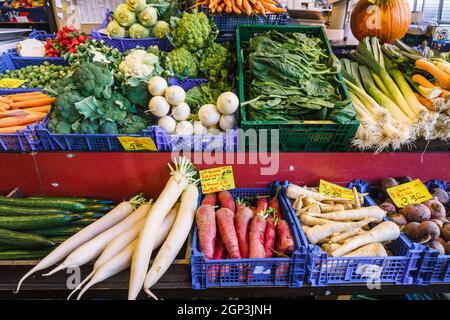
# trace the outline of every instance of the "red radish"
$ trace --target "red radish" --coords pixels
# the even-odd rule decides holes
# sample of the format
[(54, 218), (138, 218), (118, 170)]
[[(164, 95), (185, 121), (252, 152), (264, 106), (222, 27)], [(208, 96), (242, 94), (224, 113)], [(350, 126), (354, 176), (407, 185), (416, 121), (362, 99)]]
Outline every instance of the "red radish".
[(217, 224), (221, 237), (224, 243), (228, 253), (229, 253), (231, 258), (236, 259), (240, 259), (241, 257), (239, 249), (238, 239), (236, 233), (234, 225), (234, 212), (227, 208), (221, 208), (216, 212), (216, 216)]
[(249, 208), (239, 202), (237, 206), (237, 211), (235, 217), (235, 222), (234, 220), (239, 247), (242, 258), (249, 258), (249, 230), (250, 222), (253, 217), (253, 212)]
[(249, 258), (266, 258), (265, 252), (264, 243), (264, 235), (266, 227), (266, 219), (262, 214), (258, 213), (252, 220), (250, 227), (250, 232), (249, 241), (250, 249)]
[(249, 208), (252, 210), (254, 217), (257, 213), (257, 208), (253, 206)]
[(217, 201), (217, 195), (214, 193), (209, 193), (208, 195), (207, 193), (201, 203), (201, 205), (206, 204), (208, 204), (212, 206), (215, 206)]
[(276, 227), (277, 235), (278, 235), (276, 243), (276, 248), (277, 252), (278, 252), (285, 255), (290, 255), (294, 250), (294, 244), (295, 246), (294, 239), (292, 233), (288, 224), (285, 220), (279, 220)]
[(227, 208), (231, 210), (234, 214), (236, 212), (236, 208), (232, 194), (228, 191), (220, 191), (217, 196), (222, 208)]
[(269, 202), (269, 207), (273, 209), (278, 220), (281, 220), (282, 218), (281, 214), (279, 200), (278, 202), (277, 196), (274, 196)]
[(269, 205), (269, 203), (267, 197), (260, 197), (257, 201), (257, 206), (256, 213), (259, 214), (264, 212), (268, 209)]
[(228, 254), (224, 244), (220, 235), (220, 233), (217, 233), (216, 237), (216, 241), (214, 250), (214, 254), (213, 259), (225, 259), (225, 258)]
[(276, 232), (274, 220), (273, 216), (269, 216), (266, 220), (266, 226), (264, 236), (264, 248), (265, 250), (266, 258), (272, 258), (273, 256), (273, 252), (275, 244)]
[(214, 250), (216, 235), (216, 230), (215, 211), (212, 205), (208, 204), (202, 204), (197, 211), (196, 216), (196, 221), (198, 229), (198, 235), (200, 244), (200, 248), (203, 253), (207, 259), (213, 259), (214, 254)]

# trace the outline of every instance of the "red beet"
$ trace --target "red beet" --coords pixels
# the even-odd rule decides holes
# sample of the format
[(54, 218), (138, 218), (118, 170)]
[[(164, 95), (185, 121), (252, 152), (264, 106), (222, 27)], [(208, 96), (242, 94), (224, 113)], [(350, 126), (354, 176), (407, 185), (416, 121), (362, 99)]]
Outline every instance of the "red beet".
[(216, 225), (215, 212), (213, 206), (207, 204), (203, 204), (198, 208), (196, 215), (196, 221), (198, 229), (198, 233), (200, 248), (203, 253), (207, 259), (213, 259), (216, 236)]

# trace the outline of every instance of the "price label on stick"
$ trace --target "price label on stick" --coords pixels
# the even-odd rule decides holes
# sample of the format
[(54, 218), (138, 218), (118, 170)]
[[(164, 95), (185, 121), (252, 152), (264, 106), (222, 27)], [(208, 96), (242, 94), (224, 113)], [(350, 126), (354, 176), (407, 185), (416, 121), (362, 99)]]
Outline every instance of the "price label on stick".
[(232, 166), (223, 166), (199, 171), (201, 185), (203, 194), (212, 193), (226, 190), (235, 189), (235, 184)]
[(3, 88), (16, 88), (20, 87), (24, 82), (25, 84), (25, 80), (15, 79), (7, 78), (5, 78), (0, 80), (0, 87)]
[(332, 183), (328, 182), (324, 180), (320, 180), (319, 191), (320, 194), (336, 198), (342, 198), (347, 199), (353, 201), (355, 200), (355, 198), (352, 190)]
[(135, 137), (122, 136), (118, 137), (119, 142), (121, 143), (125, 151), (157, 151), (157, 148), (153, 140), (149, 137)]
[(411, 204), (421, 203), (425, 201), (433, 198), (424, 184), (418, 179), (387, 189), (387, 192), (397, 207), (403, 208)]

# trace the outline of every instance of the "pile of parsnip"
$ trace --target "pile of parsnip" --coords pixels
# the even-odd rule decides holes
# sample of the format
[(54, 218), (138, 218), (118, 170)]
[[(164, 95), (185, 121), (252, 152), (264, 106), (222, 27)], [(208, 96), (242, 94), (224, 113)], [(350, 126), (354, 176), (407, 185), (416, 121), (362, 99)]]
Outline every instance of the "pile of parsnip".
[[(365, 257), (374, 256), (381, 257), (389, 255), (382, 244), (397, 239), (400, 235), (400, 229), (395, 223), (388, 221), (382, 222), (386, 216), (386, 212), (378, 206), (361, 207), (365, 198), (354, 189), (355, 201), (322, 195), (313, 188), (301, 187), (290, 183), (287, 189), (287, 197), (293, 201), (293, 207), (296, 211), (303, 230), (309, 243), (318, 245), (332, 257)], [(369, 230), (369, 223), (378, 224)]]
[[(49, 276), (61, 270), (82, 266), (96, 259), (92, 272), (79, 285), (71, 294), (69, 298), (86, 284), (79, 294), (78, 299), (92, 286), (113, 276), (131, 267), (130, 281), (128, 298), (132, 300), (136, 299), (142, 288), (151, 296), (157, 299), (149, 290), (163, 275), (168, 269), (176, 257), (188, 237), (193, 224), (199, 196), (195, 178), (196, 172), (191, 162), (185, 157), (174, 160), (174, 168), (169, 164), (171, 176), (162, 192), (154, 203), (146, 201), (141, 195), (121, 203), (108, 213), (98, 220), (66, 240), (41, 261), (20, 280), (16, 293), (19, 289), (24, 280), (36, 272), (49, 268), (65, 258), (63, 262), (43, 276)], [(153, 250), (161, 245), (161, 247), (149, 268), (150, 260)]]

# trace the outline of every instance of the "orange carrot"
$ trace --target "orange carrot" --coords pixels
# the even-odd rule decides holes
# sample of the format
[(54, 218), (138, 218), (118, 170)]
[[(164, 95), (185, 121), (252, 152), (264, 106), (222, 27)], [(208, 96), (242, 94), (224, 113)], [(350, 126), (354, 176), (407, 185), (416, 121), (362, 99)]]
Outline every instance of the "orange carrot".
[(4, 97), (0, 96), (0, 102), (2, 102), (8, 104), (12, 103), (13, 101), (11, 99)]
[(47, 114), (45, 113), (33, 113), (25, 116), (9, 117), (1, 119), (0, 120), (0, 128), (4, 128), (14, 126), (20, 126), (36, 122), (41, 120), (44, 119)]
[(430, 88), (434, 88), (435, 86), (427, 79), (423, 76), (419, 74), (415, 74), (411, 77), (411, 81), (412, 80), (417, 83), (423, 86), (423, 87)]
[(0, 102), (0, 108), (2, 108), (6, 110), (10, 108), (10, 105), (6, 103), (2, 102)]
[(445, 99), (447, 99), (449, 97), (450, 93), (448, 90), (442, 89), (441, 97)]
[(270, 3), (264, 2), (266, 1), (260, 0), (261, 3), (267, 11), (269, 11), (273, 13), (285, 13), (286, 11), (286, 9), (285, 8), (281, 8), (277, 7), (274, 5)]
[(34, 100), (42, 98), (51, 98), (47, 95), (42, 93), (35, 93), (37, 94), (24, 96), (11, 97), (11, 101), (12, 100), (14, 104), (14, 102), (18, 102), (30, 100)]
[(0, 128), (0, 134), (14, 134), (18, 132), (16, 131), (22, 132), (25, 128), (26, 130), (26, 126), (10, 126), (12, 127)]
[(261, 3), (262, 2), (258, 1), (255, 4), (255, 5), (264, 16), (266, 16), (266, 11), (264, 7)]
[(221, 4), (217, 6), (217, 11), (218, 13), (222, 13), (223, 12), (224, 4)]
[(425, 59), (420, 59), (415, 62), (415, 67), (421, 70), (427, 71), (429, 73), (435, 78), (439, 85), (441, 87), (445, 89), (450, 89), (450, 75), (449, 75), (445, 72), (437, 67), (427, 60)]
[(425, 106), (428, 110), (433, 111), (435, 111), (435, 108), (432, 102), (429, 100), (423, 97), (419, 94), (416, 91), (415, 94), (420, 103)]
[(50, 112), (51, 108), (51, 105), (46, 105), (44, 106), (28, 108), (24, 111), (29, 112), (42, 112), (46, 113)]
[(9, 98), (17, 96), (22, 96), (33, 95), (37, 93), (38, 92), (42, 92), (40, 91), (32, 91), (34, 92), (30, 92), (15, 94), (7, 95), (4, 97)]
[(247, 15), (250, 16), (252, 12), (252, 9), (248, 1), (249, 0), (242, 0), (243, 4), (243, 7)]
[(231, 0), (232, 8), (234, 12), (234, 13), (239, 14), (241, 14), (242, 13), (240, 9), (239, 9), (237, 5), (236, 0)]
[(56, 100), (56, 98), (37, 98), (39, 99), (30, 100), (26, 101), (16, 102), (10, 105), (12, 109), (26, 108), (33, 107), (38, 107), (48, 105), (54, 103)]
[(242, 11), (243, 7), (243, 0), (236, 0), (236, 4), (239, 10), (240, 8)]

